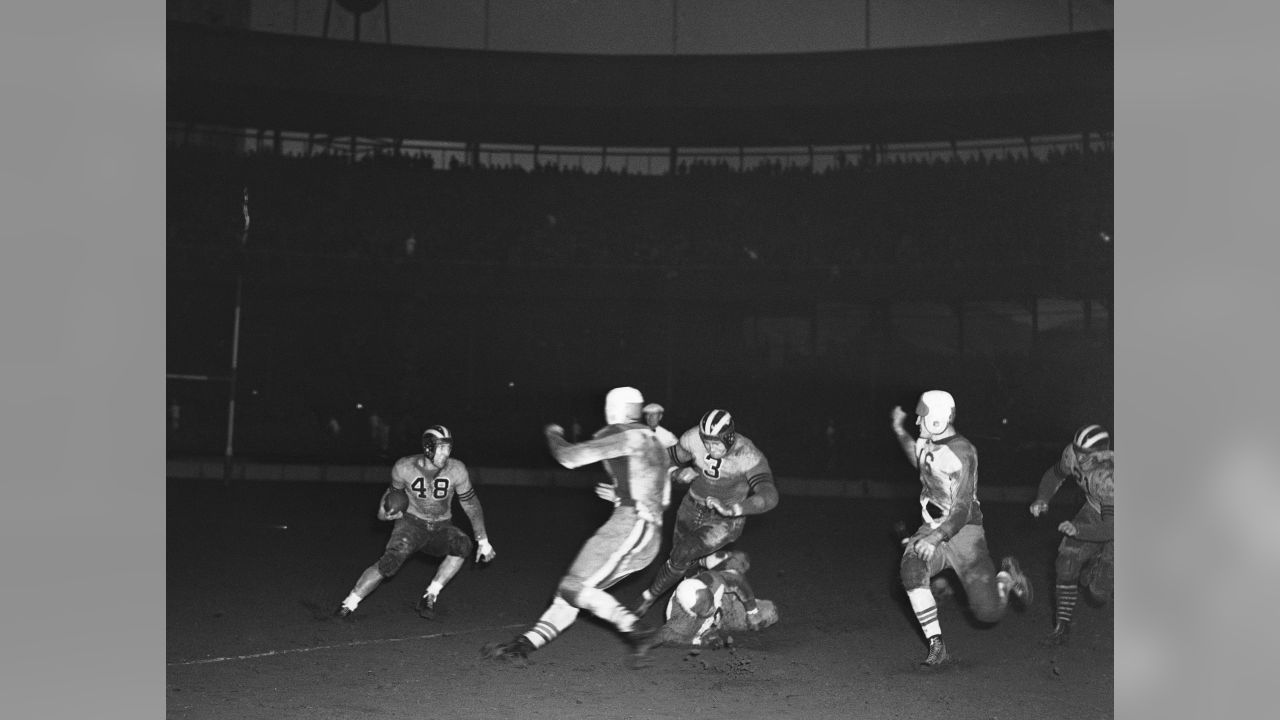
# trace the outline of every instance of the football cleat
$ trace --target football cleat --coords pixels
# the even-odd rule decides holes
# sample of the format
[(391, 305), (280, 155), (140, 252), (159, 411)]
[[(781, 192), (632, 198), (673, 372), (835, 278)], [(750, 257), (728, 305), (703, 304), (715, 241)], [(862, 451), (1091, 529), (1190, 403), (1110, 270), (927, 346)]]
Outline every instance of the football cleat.
[(929, 639), (929, 650), (926, 658), (920, 664), (921, 668), (925, 668), (930, 669), (939, 667), (950, 662), (951, 658), (947, 651), (946, 647), (941, 635), (935, 635)]
[(1007, 556), (1001, 560), (1002, 573), (1007, 576), (1009, 585), (1009, 592), (1015, 597), (1026, 607), (1031, 605), (1034, 595), (1033, 588), (1029, 579), (1021, 569), (1017, 559), (1011, 556)]
[(354, 620), (353, 613), (354, 611), (345, 605), (341, 604), (334, 611), (332, 616), (335, 618), (344, 619), (349, 621)]
[(522, 667), (527, 664), (529, 654), (536, 649), (526, 637), (520, 635), (505, 643), (488, 643), (481, 647), (481, 655), (488, 659), (511, 663)]
[(418, 601), (415, 607), (416, 611), (421, 618), (428, 620), (435, 620), (437, 612), (437, 597), (432, 594), (424, 594)]
[(642, 622), (638, 622), (631, 631), (624, 633), (624, 635), (631, 646), (632, 652), (630, 657), (632, 668), (638, 668), (647, 665), (649, 660), (648, 651), (661, 643), (661, 627), (651, 627)]
[(1069, 639), (1070, 623), (1058, 622), (1050, 633), (1041, 639), (1039, 643), (1044, 646), (1057, 646), (1066, 645)]

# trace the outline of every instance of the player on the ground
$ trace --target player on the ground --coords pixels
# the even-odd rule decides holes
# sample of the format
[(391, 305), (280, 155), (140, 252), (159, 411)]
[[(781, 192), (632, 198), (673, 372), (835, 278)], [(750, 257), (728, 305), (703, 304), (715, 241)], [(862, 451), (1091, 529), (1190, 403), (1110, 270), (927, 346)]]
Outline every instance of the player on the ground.
[[(438, 599), (443, 589), (461, 568), (472, 549), (472, 540), (451, 522), (451, 506), (455, 495), (469, 518), (476, 537), (476, 562), (490, 562), (496, 554), (487, 537), (482, 507), (473, 487), (466, 465), (452, 456), (453, 436), (443, 425), (434, 425), (425, 430), (422, 437), (424, 452), (400, 458), (393, 467), (390, 487), (384, 492), (378, 506), (377, 519), (395, 523), (384, 553), (376, 563), (365, 569), (348, 595), (334, 613), (339, 617), (349, 617), (364, 599), (385, 579), (393, 576), (407, 559), (416, 552), (443, 558), (433, 578), (415, 608), (424, 619), (435, 619)], [(410, 499), (406, 510), (389, 512), (386, 505), (387, 494), (395, 490), (405, 491)]]
[(1057, 463), (1043, 474), (1035, 501), (1030, 506), (1031, 515), (1038, 517), (1047, 512), (1051, 499), (1065, 480), (1072, 477), (1084, 492), (1085, 502), (1072, 520), (1063, 522), (1057, 527), (1064, 536), (1059, 546), (1055, 566), (1055, 627), (1040, 643), (1047, 645), (1065, 644), (1067, 640), (1080, 585), (1084, 585), (1096, 601), (1104, 602), (1110, 597), (1114, 580), (1114, 537), (1113, 533), (1114, 495), (1113, 471), (1114, 459), (1109, 433), (1100, 425), (1090, 424), (1078, 429), (1071, 444), (1064, 449)]
[(750, 566), (749, 556), (743, 551), (719, 551), (700, 560), (698, 564), (706, 569), (680, 582), (671, 596), (666, 609), (667, 622), (660, 630), (656, 644), (676, 647), (719, 648), (732, 641), (732, 632), (757, 631), (768, 627), (779, 621), (776, 606), (771, 601), (757, 598), (745, 575)]
[(688, 429), (669, 453), (676, 468), (675, 481), (692, 483), (678, 510), (670, 555), (635, 605), (635, 614), (643, 616), (657, 599), (677, 584), (698, 561), (739, 538), (744, 529), (746, 516), (764, 513), (776, 507), (779, 498), (772, 471), (765, 456), (750, 439), (736, 432), (734, 420), (727, 410), (713, 409), (702, 417), (697, 427)]
[(982, 622), (995, 623), (1006, 613), (1010, 592), (1026, 606), (1032, 601), (1032, 587), (1014, 557), (1005, 557), (997, 574), (987, 546), (980, 505), (976, 495), (978, 460), (976, 448), (954, 428), (955, 402), (949, 392), (931, 389), (921, 395), (916, 408), (919, 437), (914, 439), (902, 426), (907, 413), (898, 405), (892, 410), (892, 428), (911, 464), (918, 469), (922, 488), (920, 499), (922, 524), (910, 538), (905, 539), (900, 575), (914, 613), (930, 647), (921, 667), (933, 668), (951, 661), (942, 637), (936, 603), (929, 580), (950, 566), (960, 579), (975, 617)]
[(642, 394), (632, 386), (612, 389), (605, 399), (606, 426), (597, 431), (590, 440), (571, 445), (564, 437), (563, 427), (550, 425), (544, 430), (552, 454), (564, 467), (577, 468), (600, 460), (613, 483), (596, 489), (597, 494), (615, 505), (610, 517), (586, 542), (560, 582), (551, 605), (530, 629), (505, 643), (488, 643), (480, 650), (485, 657), (522, 664), (532, 652), (547, 645), (568, 628), (583, 609), (614, 625), (631, 644), (633, 662), (641, 664), (653, 642), (658, 629), (649, 627), (606, 591), (619, 581), (651, 564), (660, 549), (663, 514), (670, 496), (667, 449), (677, 441), (673, 434), (658, 425), (663, 411), (657, 404), (644, 405)]

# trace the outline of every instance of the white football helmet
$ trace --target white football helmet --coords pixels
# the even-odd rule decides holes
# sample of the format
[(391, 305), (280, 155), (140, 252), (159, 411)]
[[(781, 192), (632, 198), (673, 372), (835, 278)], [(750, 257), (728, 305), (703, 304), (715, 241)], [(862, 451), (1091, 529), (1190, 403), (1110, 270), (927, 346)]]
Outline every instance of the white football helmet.
[(641, 421), (644, 400), (640, 391), (632, 387), (625, 386), (612, 389), (607, 393), (605, 401), (605, 419), (607, 424), (620, 424)]
[(921, 429), (932, 435), (939, 435), (954, 421), (956, 405), (953, 396), (948, 392), (941, 390), (929, 390), (920, 396), (916, 409), (916, 413), (919, 417), (918, 421)]

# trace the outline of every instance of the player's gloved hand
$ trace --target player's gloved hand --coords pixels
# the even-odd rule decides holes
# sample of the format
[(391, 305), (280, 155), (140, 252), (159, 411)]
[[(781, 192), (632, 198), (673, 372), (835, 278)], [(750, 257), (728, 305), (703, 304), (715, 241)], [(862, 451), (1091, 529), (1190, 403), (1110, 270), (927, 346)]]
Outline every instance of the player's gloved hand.
[(377, 518), (382, 521), (393, 521), (399, 519), (404, 515), (404, 511), (399, 510), (392, 512), (388, 512), (384, 505), (380, 505), (377, 514)]
[(477, 540), (477, 547), (476, 562), (487, 563), (493, 560), (496, 556), (496, 552), (489, 542), (487, 538)]
[(924, 560), (928, 561), (932, 556), (936, 550), (935, 544), (929, 541), (927, 537), (923, 537), (914, 541), (911, 545), (911, 549)]
[(1030, 506), (1030, 512), (1034, 517), (1038, 517), (1047, 511), (1049, 507), (1049, 503), (1041, 500), (1035, 500)]
[(1064, 521), (1058, 526), (1058, 530), (1069, 537), (1074, 537), (1078, 532), (1078, 530), (1074, 524), (1070, 521)]
[(729, 517), (736, 517), (741, 515), (741, 506), (737, 503), (726, 504), (711, 496), (706, 502), (707, 507), (724, 516)]
[(672, 476), (673, 481), (683, 484), (687, 484), (693, 481), (699, 474), (698, 470), (693, 466), (680, 468)]
[(616, 490), (614, 485), (609, 483), (598, 483), (595, 487), (595, 494), (602, 499), (613, 504), (616, 508), (620, 502), (617, 496)]
[(895, 406), (891, 412), (892, 424), (892, 428), (896, 431), (904, 431), (903, 424), (904, 421), (907, 416), (906, 412), (899, 406)]
[(564, 436), (564, 427), (553, 423), (548, 425), (543, 429), (546, 436), (556, 435), (562, 437)]

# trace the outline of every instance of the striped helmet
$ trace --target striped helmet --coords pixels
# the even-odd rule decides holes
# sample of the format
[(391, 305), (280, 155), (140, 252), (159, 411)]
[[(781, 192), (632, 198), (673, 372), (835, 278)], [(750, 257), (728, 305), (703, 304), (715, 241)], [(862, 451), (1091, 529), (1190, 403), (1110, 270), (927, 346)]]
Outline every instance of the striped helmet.
[(709, 439), (718, 439), (725, 445), (726, 449), (731, 449), (736, 439), (736, 433), (733, 418), (727, 410), (721, 409), (714, 409), (703, 415), (698, 426), (699, 432), (704, 443)]
[(1089, 424), (1077, 430), (1073, 438), (1073, 445), (1076, 451), (1082, 453), (1089, 453), (1110, 450), (1110, 433), (1102, 426), (1095, 424)]
[(447, 444), (451, 447), (453, 443), (453, 437), (449, 429), (442, 425), (433, 425), (426, 429), (422, 436), (422, 443), (425, 453), (429, 456), (434, 456), (437, 445)]

